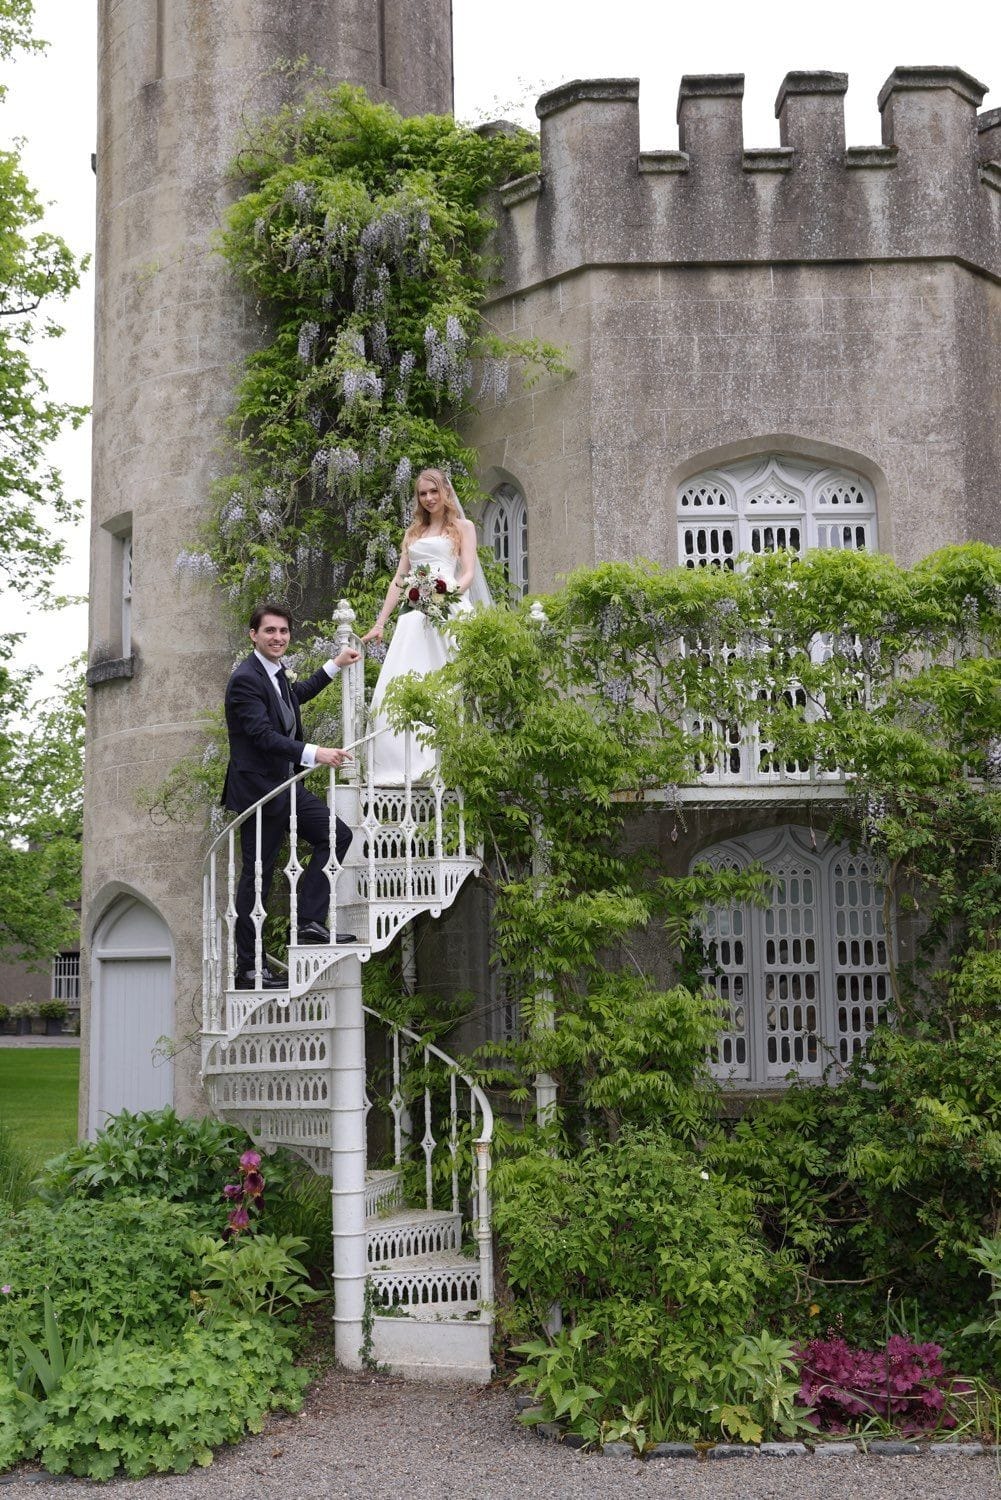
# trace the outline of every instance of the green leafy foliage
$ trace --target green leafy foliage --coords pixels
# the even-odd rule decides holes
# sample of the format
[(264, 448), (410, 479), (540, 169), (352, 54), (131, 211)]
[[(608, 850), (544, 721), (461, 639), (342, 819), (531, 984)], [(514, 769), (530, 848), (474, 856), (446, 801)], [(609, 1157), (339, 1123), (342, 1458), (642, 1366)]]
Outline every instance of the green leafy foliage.
[(475, 458), (461, 445), (451, 423), (468, 396), (477, 364), (481, 386), (505, 379), (510, 358), (556, 366), (555, 353), (533, 342), (500, 337), (479, 313), (490, 273), (481, 253), (490, 222), (481, 205), (488, 189), (537, 165), (537, 143), (526, 133), (483, 135), (438, 116), (400, 118), (389, 106), (371, 103), (360, 89), (344, 86), (310, 95), (257, 127), (235, 167), (247, 188), (230, 212), (220, 246), (235, 274), (253, 293), (271, 325), (265, 345), (250, 357), (238, 388), (233, 430), (237, 470), (219, 489), (219, 511), (207, 538), (208, 556), (191, 559), (194, 570), (214, 569), (241, 616), (258, 597), (281, 595), (310, 608), (324, 599), (333, 561), (335, 589), (351, 576), (355, 598), (373, 605), (395, 565), (414, 474), (427, 465), (447, 466), (464, 497), (473, 498)]
[[(530, 1098), (534, 1076), (549, 1075), (559, 1090), (548, 1130), (511, 1146), (497, 1173), (497, 1220), (517, 1317), (541, 1323), (554, 1299), (592, 1336), (573, 1351), (580, 1379), (613, 1396), (580, 1420), (622, 1423), (644, 1398), (643, 1431), (705, 1427), (697, 1392), (711, 1389), (733, 1423), (766, 1427), (748, 1364), (744, 1389), (734, 1385), (737, 1339), (804, 1333), (818, 1316), (872, 1340), (884, 1327), (888, 1297), (908, 1297), (933, 1336), (954, 1344), (977, 1296), (970, 1248), (997, 1227), (997, 1057), (1001, 719), (1001, 554), (977, 544), (947, 549), (908, 571), (886, 557), (827, 553), (763, 556), (735, 574), (614, 563), (576, 573), (546, 601), (543, 624), (525, 607), (481, 614), (457, 626), (458, 654), (439, 675), (398, 683), (391, 695), (398, 718), (433, 725), (447, 781), (464, 786), (467, 821), (484, 840), (491, 863), (497, 955), (508, 994), (520, 999), (524, 1037), (489, 1051), (489, 1081), (516, 1102)], [(893, 968), (891, 1020), (839, 1090), (802, 1089), (754, 1105), (740, 1122), (726, 1122), (704, 1060), (718, 1021), (715, 1000), (700, 993), (711, 961), (698, 936), (705, 907), (771, 901), (767, 872), (698, 869), (666, 877), (651, 851), (644, 793), (691, 782), (724, 751), (727, 725), (753, 723), (778, 762), (801, 760), (844, 771), (851, 795), (829, 836), (870, 846), (885, 868), (887, 914), (902, 910), (911, 961)], [(570, 1266), (603, 1267), (597, 1247), (575, 1261), (576, 1215), (560, 1194), (571, 1162), (623, 1148), (632, 1130), (660, 1120), (695, 1178), (700, 1167), (738, 1194), (785, 1275), (771, 1278), (771, 1300), (756, 1302), (753, 1322), (719, 1332), (657, 1324), (656, 1298), (574, 1290)], [(636, 935), (658, 927), (682, 984), (666, 988), (635, 959)], [(649, 1277), (660, 1264), (661, 1237), (652, 1235), (624, 1258)], [(604, 1211), (573, 1178), (596, 1229)]]
[[(94, 1349), (100, 1345), (93, 1325), (82, 1321), (71, 1337), (65, 1339), (57, 1321), (51, 1297), (46, 1289), (43, 1295), (43, 1338), (37, 1342), (19, 1330), (9, 1356), (10, 1375), (16, 1378), (16, 1394), (24, 1431), (31, 1438), (46, 1420), (46, 1403), (60, 1388), (63, 1378)], [(19, 1353), (24, 1361), (19, 1373), (17, 1369)]]
[(307, 1375), (294, 1367), (286, 1336), (278, 1323), (236, 1317), (206, 1326), (190, 1323), (173, 1346), (163, 1347), (127, 1340), (114, 1349), (99, 1351), (68, 1373), (46, 1405), (46, 1420), (35, 1439), (40, 1460), (49, 1471), (106, 1480), (121, 1469), (132, 1479), (154, 1472), (185, 1472), (194, 1464), (211, 1464), (213, 1447), (238, 1440), (247, 1430), (259, 1432), (268, 1409), (299, 1410)]
[(0, 1354), (19, 1334), (37, 1341), (44, 1340), (44, 1298), (48, 1287), (56, 1317), (64, 1328), (76, 1328), (89, 1321), (101, 1339), (111, 1338), (123, 1324), (130, 1332), (178, 1329), (188, 1313), (190, 1292), (200, 1286), (200, 1270), (189, 1243), (199, 1223), (195, 1209), (182, 1205), (125, 1198), (110, 1201), (68, 1202), (54, 1209), (35, 1202), (0, 1222), (0, 1283), (12, 1289), (0, 1299)]
[(216, 1315), (220, 1310), (237, 1315), (280, 1317), (326, 1295), (309, 1287), (307, 1267), (297, 1258), (307, 1246), (306, 1241), (293, 1236), (255, 1234), (230, 1241), (204, 1236), (193, 1247), (199, 1258), (203, 1292), (199, 1302)]
[(160, 1201), (193, 1203), (221, 1227), (226, 1217), (220, 1192), (238, 1157), (252, 1143), (240, 1127), (207, 1117), (197, 1120), (180, 1118), (171, 1107), (134, 1114), (125, 1109), (111, 1119), (93, 1141), (84, 1141), (48, 1163), (39, 1181), (39, 1195), (46, 1203), (59, 1204), (70, 1200), (131, 1198), (152, 1194)]
[(872, 1042), (866, 1059), (842, 1088), (833, 1122), (842, 1135), (845, 1174), (857, 1198), (856, 1219), (847, 1236), (865, 1275), (878, 1274), (927, 1303), (962, 1315), (977, 1299), (976, 1278), (971, 1266), (971, 1249), (1001, 1224), (1001, 1032), (994, 1022), (970, 1021), (949, 1038), (935, 1025), (916, 1035), (901, 1035), (886, 1028)]
[[(16, 145), (0, 152), (0, 529), (5, 541), (0, 556), (0, 583), (26, 596), (47, 596), (52, 572), (64, 553), (64, 545), (49, 532), (51, 522), (70, 520), (79, 513), (79, 502), (66, 497), (60, 473), (46, 461), (46, 449), (66, 425), (79, 426), (86, 409), (50, 400), (44, 378), (32, 364), (31, 347), (37, 339), (58, 336), (62, 331), (44, 311), (48, 305), (65, 299), (77, 286), (86, 261), (79, 260), (60, 237), (37, 227), (45, 209), (26, 177)], [(9, 58), (17, 49), (38, 50), (42, 44), (31, 36), (32, 7), (28, 0), (0, 0), (0, 59)], [(8, 89), (0, 86), (0, 105)]]
[[(75, 906), (79, 901), (82, 822), (84, 708), (83, 672), (75, 672), (68, 687), (53, 700), (37, 708), (31, 702), (31, 685), (37, 673), (9, 668), (0, 659), (0, 956), (49, 962), (53, 951), (79, 944), (79, 919)], [(0, 525), (3, 513), (2, 476), (0, 472)]]
[[(753, 1216), (751, 1194), (701, 1171), (694, 1156), (662, 1131), (625, 1128), (614, 1142), (593, 1143), (566, 1159), (540, 1149), (501, 1164), (496, 1175), (496, 1223), (504, 1251), (506, 1276), (513, 1289), (530, 1299), (540, 1319), (554, 1302), (574, 1325), (554, 1347), (560, 1356), (536, 1353), (533, 1368), (545, 1371), (547, 1400), (577, 1414), (575, 1430), (593, 1438), (594, 1427), (647, 1399), (646, 1427), (654, 1437), (703, 1434), (729, 1367), (729, 1353), (740, 1336), (788, 1296), (792, 1278), (791, 1257), (768, 1253)], [(583, 1394), (584, 1385), (601, 1392), (600, 1400)]]
[(782, 1438), (788, 1439), (816, 1430), (809, 1420), (809, 1409), (797, 1404), (801, 1382), (796, 1351), (788, 1341), (774, 1337), (765, 1329), (756, 1335), (744, 1337), (732, 1351), (729, 1396), (712, 1414), (726, 1436), (737, 1437), (742, 1442), (767, 1442)]
[(0, 1117), (0, 1217), (7, 1211), (17, 1210), (26, 1202), (30, 1194), (34, 1171), (31, 1161), (21, 1147), (14, 1132), (4, 1119)]
[(29, 1438), (24, 1426), (21, 1404), (18, 1399), (16, 1384), (4, 1370), (0, 1367), (0, 1474), (12, 1467), (27, 1455)]

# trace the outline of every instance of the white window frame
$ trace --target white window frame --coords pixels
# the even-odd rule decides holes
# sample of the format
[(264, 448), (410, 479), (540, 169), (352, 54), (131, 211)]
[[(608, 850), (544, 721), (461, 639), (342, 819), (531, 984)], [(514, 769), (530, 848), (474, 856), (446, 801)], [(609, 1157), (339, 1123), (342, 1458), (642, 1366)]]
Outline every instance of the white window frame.
[(66, 951), (54, 955), (52, 962), (52, 999), (64, 1001), (70, 1007), (80, 1007), (80, 951)]
[(494, 489), (484, 509), (481, 524), (481, 533), (484, 545), (489, 547), (504, 569), (507, 579), (519, 597), (524, 597), (528, 590), (528, 518), (525, 497), (518, 487), (510, 482), (504, 482)]
[[(699, 854), (692, 863), (739, 870), (756, 861), (775, 874), (775, 890), (788, 898), (763, 909), (746, 902), (705, 911), (700, 925), (709, 958), (704, 977), (719, 995), (726, 1014), (710, 1058), (710, 1070), (719, 1080), (744, 1089), (784, 1087), (792, 1078), (836, 1082), (889, 1011), (891, 1002), (889, 956), (893, 939), (884, 930), (882, 884), (876, 860), (867, 850), (854, 853), (843, 843), (818, 848), (809, 829), (788, 825), (727, 840)], [(806, 1014), (812, 1004), (815, 1018)]]
[(811, 549), (878, 551), (876, 500), (872, 485), (860, 474), (845, 468), (821, 465), (787, 455), (773, 453), (720, 468), (705, 470), (686, 481), (678, 491), (678, 564), (692, 568), (715, 565), (732, 570), (740, 558), (786, 548), (802, 554)]

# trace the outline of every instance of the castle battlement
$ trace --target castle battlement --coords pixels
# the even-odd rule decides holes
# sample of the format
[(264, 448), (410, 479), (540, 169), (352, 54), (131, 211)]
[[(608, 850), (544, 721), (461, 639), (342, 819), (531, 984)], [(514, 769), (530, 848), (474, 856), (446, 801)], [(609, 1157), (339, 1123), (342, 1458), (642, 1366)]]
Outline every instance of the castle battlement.
[(780, 146), (754, 149), (745, 146), (742, 121), (743, 74), (685, 76), (678, 91), (678, 149), (640, 151), (639, 84), (637, 79), (576, 80), (540, 97), (541, 171), (501, 187), (497, 245), (504, 267), (506, 292), (522, 289), (586, 265), (866, 261), (954, 258), (1001, 279), (1001, 109), (976, 114), (987, 88), (966, 72), (953, 67), (899, 67), (891, 74), (878, 95), (883, 140), (875, 145), (846, 146), (844, 117), (845, 73), (792, 71), (783, 79), (776, 101)]

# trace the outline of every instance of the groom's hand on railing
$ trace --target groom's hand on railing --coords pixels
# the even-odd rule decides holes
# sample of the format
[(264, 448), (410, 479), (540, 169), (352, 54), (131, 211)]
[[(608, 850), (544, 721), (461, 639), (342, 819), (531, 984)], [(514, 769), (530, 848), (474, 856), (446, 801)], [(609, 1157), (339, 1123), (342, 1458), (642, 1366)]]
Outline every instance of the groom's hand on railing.
[(361, 659), (361, 652), (353, 647), (344, 647), (333, 660), (335, 665), (340, 668), (344, 668), (353, 664)]
[(352, 760), (351, 754), (343, 749), (318, 746), (316, 749), (315, 764), (336, 767), (341, 767)]

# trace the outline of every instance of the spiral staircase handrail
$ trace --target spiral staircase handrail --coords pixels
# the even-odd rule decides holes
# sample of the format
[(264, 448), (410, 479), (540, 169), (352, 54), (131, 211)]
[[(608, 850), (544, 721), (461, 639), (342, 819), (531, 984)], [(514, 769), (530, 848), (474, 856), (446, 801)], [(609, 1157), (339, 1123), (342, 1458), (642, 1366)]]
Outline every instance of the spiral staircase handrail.
[[(203, 861), (203, 868), (207, 874), (211, 860), (231, 833), (258, 810), (315, 771), (325, 767), (315, 766), (304, 768), (271, 790), (225, 825), (209, 846)], [(342, 748), (349, 754), (377, 737), (384, 730), (373, 730)], [(327, 771), (339, 769), (327, 767)]]
[(455, 1059), (408, 1027), (392, 1020), (370, 1006), (364, 1005), (364, 1012), (382, 1024), (398, 1032), (410, 1041), (431, 1053), (446, 1064), (467, 1087), (477, 1102), (482, 1120), (482, 1131), (473, 1144), (489, 1144), (492, 1139), (493, 1125), (493, 1110), (481, 1087), (462, 1071)]

